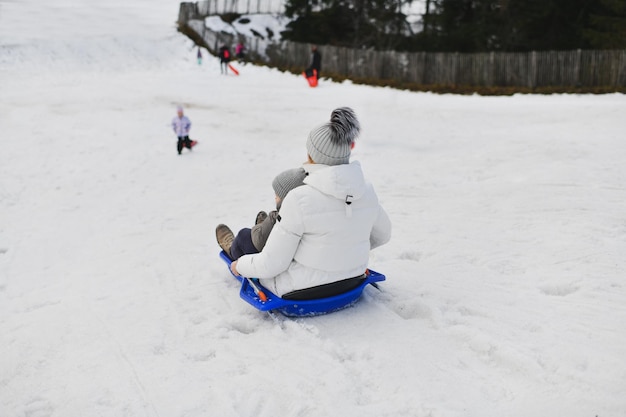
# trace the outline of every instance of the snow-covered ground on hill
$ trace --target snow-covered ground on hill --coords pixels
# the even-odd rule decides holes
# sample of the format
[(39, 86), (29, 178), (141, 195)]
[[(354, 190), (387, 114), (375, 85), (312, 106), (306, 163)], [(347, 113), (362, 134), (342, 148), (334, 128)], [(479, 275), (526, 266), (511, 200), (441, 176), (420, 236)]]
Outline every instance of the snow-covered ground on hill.
[[(176, 31), (177, 1), (0, 0), (0, 357), (0, 417), (158, 416), (162, 417), (257, 416), (526, 417), (530, 416), (615, 417), (626, 415), (626, 258), (626, 185), (625, 98), (622, 94), (489, 97), (426, 94), (323, 81), (311, 89), (302, 77), (235, 62), (242, 75), (221, 76), (217, 59), (206, 56), (198, 66), (194, 44)], [(331, 315), (277, 323), (240, 300), (237, 284), (220, 260), (213, 230), (221, 221), (236, 229), (250, 225), (259, 210), (273, 208), (272, 178), (306, 159), (305, 137), (338, 106), (353, 106), (364, 127), (352, 157), (360, 161), (394, 223), (392, 241), (371, 253), (371, 267), (387, 276), (379, 291), (368, 287), (357, 306)], [(192, 137), (200, 142), (194, 151), (177, 155), (170, 122), (179, 103), (193, 122)]]

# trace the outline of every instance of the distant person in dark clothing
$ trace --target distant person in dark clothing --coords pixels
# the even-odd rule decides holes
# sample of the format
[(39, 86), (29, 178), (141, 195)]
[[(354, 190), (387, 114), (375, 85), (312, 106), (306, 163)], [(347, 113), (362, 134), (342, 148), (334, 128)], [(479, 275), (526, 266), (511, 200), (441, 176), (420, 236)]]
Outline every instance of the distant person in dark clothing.
[(307, 76), (311, 76), (313, 74), (313, 70), (315, 70), (317, 79), (319, 79), (321, 71), (321, 59), (322, 59), (321, 55), (318, 51), (316, 46), (312, 46), (311, 51), (312, 52), (311, 57), (311, 62), (309, 66), (305, 71)]
[(224, 45), (219, 50), (220, 65), (221, 73), (223, 74), (227, 74), (228, 72), (228, 64), (231, 58), (231, 55), (228, 47)]

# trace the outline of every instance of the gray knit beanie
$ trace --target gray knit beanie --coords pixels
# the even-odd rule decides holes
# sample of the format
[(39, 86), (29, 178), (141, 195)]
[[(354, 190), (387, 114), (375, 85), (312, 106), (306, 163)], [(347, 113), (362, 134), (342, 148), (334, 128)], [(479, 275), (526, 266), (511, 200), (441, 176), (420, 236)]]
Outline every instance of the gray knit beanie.
[(306, 145), (308, 153), (312, 160), (317, 164), (334, 165), (348, 164), (353, 142), (354, 142), (360, 131), (360, 124), (353, 110), (347, 107), (343, 107), (332, 110), (330, 122), (316, 128), (310, 132)]
[(297, 187), (303, 185), (303, 181), (306, 177), (306, 173), (303, 168), (293, 169), (287, 170), (277, 175), (272, 182), (272, 186), (276, 194), (282, 201), (288, 193), (288, 192)]

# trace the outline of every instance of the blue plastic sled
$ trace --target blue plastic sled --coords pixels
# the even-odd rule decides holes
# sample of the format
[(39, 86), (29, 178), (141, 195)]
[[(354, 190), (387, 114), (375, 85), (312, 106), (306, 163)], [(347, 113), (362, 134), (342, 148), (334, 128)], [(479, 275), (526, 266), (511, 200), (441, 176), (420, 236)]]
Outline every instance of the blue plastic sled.
[(229, 270), (233, 276), (241, 282), (240, 297), (254, 307), (261, 311), (277, 311), (288, 317), (316, 316), (331, 313), (352, 306), (359, 300), (365, 287), (369, 284), (376, 286), (376, 282), (384, 281), (386, 279), (384, 275), (372, 270), (368, 270), (362, 283), (355, 288), (341, 294), (329, 297), (304, 300), (288, 300), (279, 297), (264, 287), (255, 279), (253, 279), (255, 285), (259, 287), (267, 297), (267, 301), (262, 301), (255, 291), (249, 280), (237, 275), (233, 274), (230, 269), (231, 259), (221, 250), (220, 255), (221, 259), (228, 265)]

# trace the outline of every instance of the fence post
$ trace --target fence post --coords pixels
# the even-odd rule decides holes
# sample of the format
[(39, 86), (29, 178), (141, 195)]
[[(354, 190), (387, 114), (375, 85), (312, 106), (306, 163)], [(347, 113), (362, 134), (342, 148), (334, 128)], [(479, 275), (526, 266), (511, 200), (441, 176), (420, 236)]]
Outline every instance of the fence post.
[(575, 72), (575, 86), (577, 87), (581, 85), (581, 78), (580, 74), (582, 66), (582, 61), (581, 63), (582, 57), (582, 53), (581, 49), (577, 49), (577, 54)]
[(623, 53), (619, 51), (613, 51), (615, 52), (611, 52), (612, 58), (611, 57), (611, 62), (613, 62), (614, 68), (613, 72), (612, 70), (613, 76), (613, 86), (615, 87), (619, 86), (619, 82), (621, 69), (621, 60)]
[(457, 51), (454, 56), (454, 66), (452, 80), (453, 85), (456, 86), (458, 83), (457, 79), (458, 81), (459, 65), (460, 67), (459, 60), (459, 54)]
[(622, 87), (626, 86), (626, 49), (622, 50), (620, 54), (620, 58), (618, 63), (617, 86), (622, 86)]
[(492, 51), (489, 56), (489, 65), (490, 67), (488, 85), (489, 87), (493, 87), (495, 83), (495, 53)]
[(427, 53), (425, 52), (420, 52), (423, 58), (422, 61), (423, 66), (422, 75), (422, 84), (426, 84), (429, 83), (429, 70), (427, 62)]
[(530, 86), (528, 86), (532, 89), (535, 89), (537, 85), (537, 55), (536, 51), (532, 51), (531, 54), (531, 58), (530, 79)]

